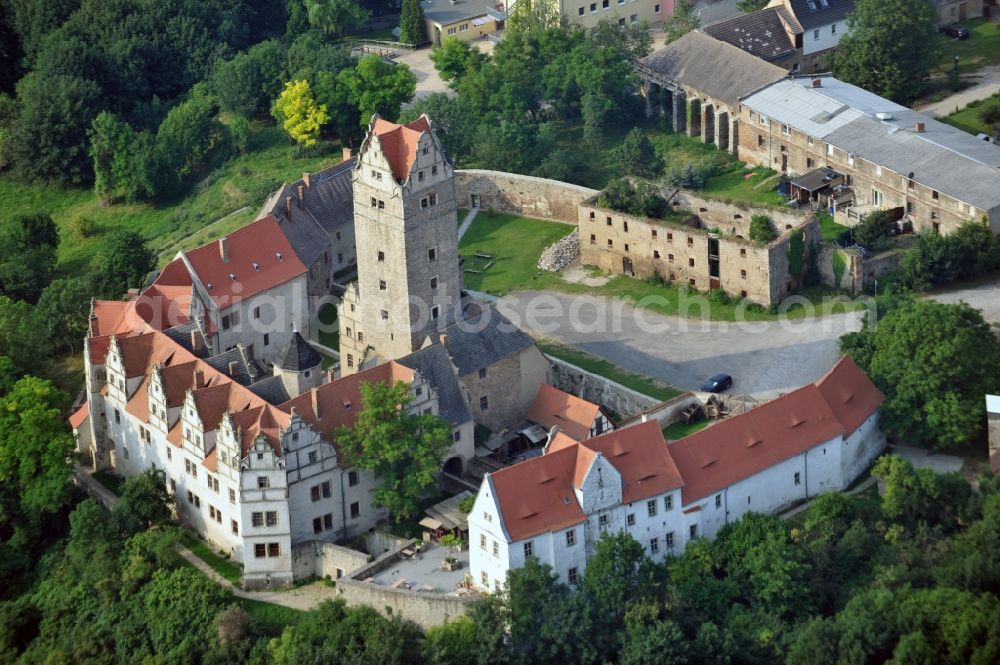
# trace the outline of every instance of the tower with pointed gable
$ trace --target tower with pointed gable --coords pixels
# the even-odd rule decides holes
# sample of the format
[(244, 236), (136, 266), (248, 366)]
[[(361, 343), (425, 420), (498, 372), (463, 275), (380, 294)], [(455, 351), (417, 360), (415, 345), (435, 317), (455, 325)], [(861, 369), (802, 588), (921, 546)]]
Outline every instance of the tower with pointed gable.
[(345, 375), (359, 371), (363, 362), (401, 358), (421, 348), (428, 336), (456, 321), (461, 311), (462, 280), (459, 264), (454, 174), (453, 166), (434, 133), (427, 115), (402, 126), (374, 115), (367, 136), (361, 146), (353, 174), (355, 232), (358, 258), (358, 277), (345, 294), (340, 309), (341, 372)]

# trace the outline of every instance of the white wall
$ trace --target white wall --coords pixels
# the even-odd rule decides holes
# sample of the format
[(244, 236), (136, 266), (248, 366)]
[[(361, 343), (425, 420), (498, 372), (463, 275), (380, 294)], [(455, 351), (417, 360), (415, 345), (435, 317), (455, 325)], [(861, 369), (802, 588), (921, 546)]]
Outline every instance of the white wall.
[(886, 449), (886, 439), (878, 425), (879, 411), (876, 411), (845, 439), (841, 447), (842, 483), (841, 487), (846, 488), (867, 468), (872, 464), (876, 457)]
[[(848, 32), (848, 28), (846, 20), (842, 20), (834, 23), (821, 26), (812, 30), (806, 31), (803, 35), (803, 55), (808, 55), (832, 48), (837, 46), (841, 37)], [(817, 29), (819, 33), (818, 39), (814, 36)], [(836, 32), (832, 32), (835, 26)]]
[[(306, 339), (310, 337), (309, 303), (307, 293), (307, 274), (303, 274), (283, 284), (229, 306), (213, 311), (211, 316), (217, 328), (218, 352), (222, 352), (241, 342), (246, 348), (252, 345), (255, 358), (270, 362), (289, 339), (293, 330), (298, 330)], [(239, 310), (239, 323), (226, 330), (222, 330), (222, 317)], [(260, 319), (254, 319), (254, 311), (260, 307)], [(265, 346), (265, 334), (269, 337)]]

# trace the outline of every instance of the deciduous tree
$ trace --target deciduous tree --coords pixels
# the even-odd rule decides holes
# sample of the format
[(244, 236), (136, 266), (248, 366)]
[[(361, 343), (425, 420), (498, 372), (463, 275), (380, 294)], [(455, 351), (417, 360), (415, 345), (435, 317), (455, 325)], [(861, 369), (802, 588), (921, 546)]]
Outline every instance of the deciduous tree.
[(51, 344), (57, 347), (73, 351), (80, 346), (87, 329), (89, 309), (93, 286), (90, 280), (84, 277), (57, 279), (50, 283), (43, 292), (36, 308), (37, 318)]
[(407, 66), (400, 64), (390, 64), (383, 59), (374, 55), (368, 55), (359, 59), (355, 68), (342, 70), (337, 77), (346, 92), (349, 103), (357, 109), (360, 115), (359, 121), (362, 128), (366, 128), (373, 114), (377, 113), (388, 120), (395, 121), (399, 116), (402, 104), (412, 99), (416, 88), (416, 77)]
[(362, 468), (373, 472), (379, 486), (372, 492), (375, 505), (387, 507), (397, 520), (403, 520), (417, 510), (417, 501), (435, 485), (444, 456), (451, 446), (450, 428), (445, 420), (432, 414), (407, 413), (406, 407), (412, 400), (409, 386), (401, 381), (392, 386), (381, 382), (361, 385), (362, 405), (353, 428), (340, 427), (334, 435), (348, 459), (354, 461)]
[(335, 36), (340, 36), (344, 30), (360, 24), (368, 17), (369, 12), (353, 0), (305, 0), (305, 6), (309, 22), (314, 27), (328, 35)]
[(936, 10), (924, 0), (857, 0), (854, 10), (848, 16), (849, 33), (840, 38), (838, 47), (832, 56), (833, 72), (837, 78), (898, 102), (907, 103), (919, 95), (923, 80), (937, 61), (938, 51), (936, 33), (938, 18)]
[(94, 282), (99, 294), (105, 298), (118, 298), (125, 294), (129, 288), (141, 286), (145, 277), (155, 265), (153, 252), (149, 250), (144, 241), (136, 232), (123, 229), (119, 229), (108, 235), (93, 261)]
[(400, 41), (405, 44), (421, 44), (427, 41), (427, 35), (425, 19), (423, 9), (420, 0), (402, 0), (400, 19)]
[(14, 299), (36, 302), (49, 281), (56, 264), (59, 241), (58, 230), (50, 215), (42, 213), (16, 216), (0, 229), (0, 292)]
[(304, 80), (286, 82), (285, 88), (274, 105), (273, 114), (281, 123), (291, 138), (301, 146), (311, 146), (317, 142), (322, 128), (329, 119), (326, 104), (318, 104), (314, 98), (309, 82)]
[(442, 42), (441, 46), (433, 48), (430, 54), (431, 61), (442, 79), (448, 82), (450, 87), (456, 88), (459, 81), (467, 74), (478, 70), (488, 58), (477, 47), (455, 37), (446, 37)]

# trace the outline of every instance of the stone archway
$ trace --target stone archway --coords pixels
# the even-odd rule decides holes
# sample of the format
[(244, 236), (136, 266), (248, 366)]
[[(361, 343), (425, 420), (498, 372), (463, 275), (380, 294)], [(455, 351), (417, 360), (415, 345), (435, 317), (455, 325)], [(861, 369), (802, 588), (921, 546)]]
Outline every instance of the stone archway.
[(461, 477), (464, 466), (464, 462), (462, 458), (458, 456), (454, 456), (445, 461), (442, 469), (444, 473), (457, 477)]

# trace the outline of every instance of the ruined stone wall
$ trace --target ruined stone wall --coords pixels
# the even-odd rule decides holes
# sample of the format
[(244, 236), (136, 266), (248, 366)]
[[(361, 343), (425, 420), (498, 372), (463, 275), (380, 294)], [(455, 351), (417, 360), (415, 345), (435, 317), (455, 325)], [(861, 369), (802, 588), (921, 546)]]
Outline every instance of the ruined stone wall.
[(491, 208), (500, 211), (576, 224), (577, 206), (583, 201), (596, 195), (597, 191), (584, 187), (559, 181), (516, 174), (485, 170), (455, 170), (456, 199), (458, 207), (469, 208), (473, 203), (472, 196), (476, 196), (478, 205), (482, 209)]
[(552, 365), (552, 385), (558, 389), (604, 407), (626, 418), (642, 412), (661, 403), (657, 399), (640, 393), (608, 379), (590, 372), (558, 358), (547, 356)]

